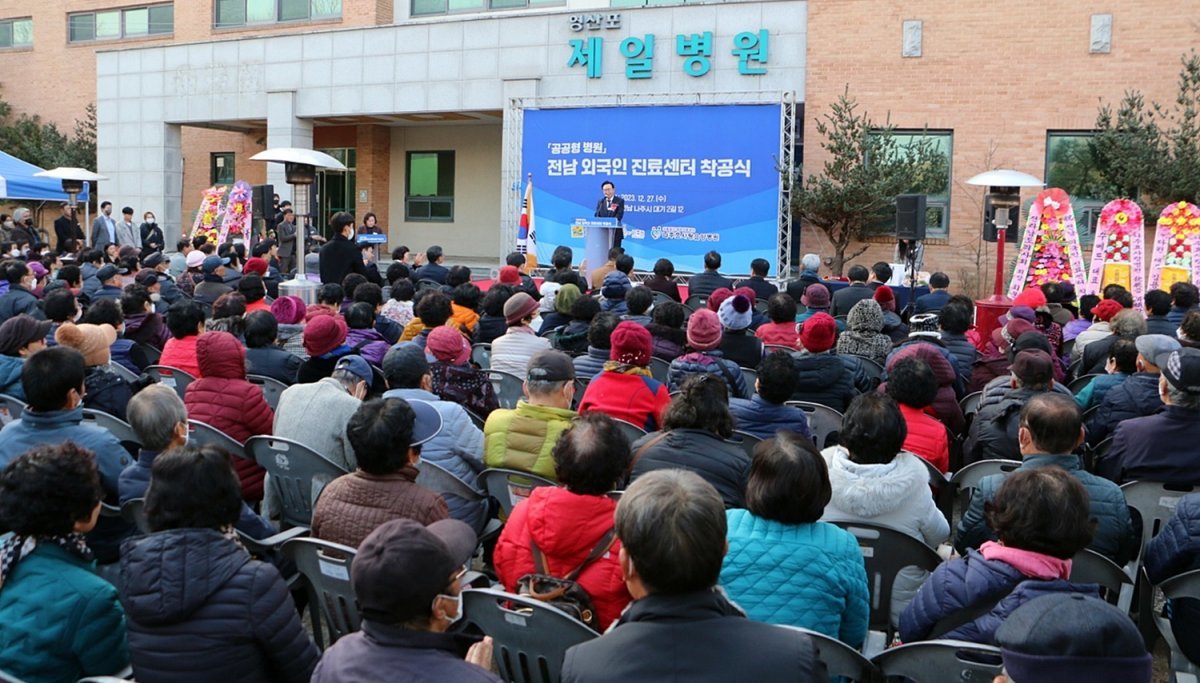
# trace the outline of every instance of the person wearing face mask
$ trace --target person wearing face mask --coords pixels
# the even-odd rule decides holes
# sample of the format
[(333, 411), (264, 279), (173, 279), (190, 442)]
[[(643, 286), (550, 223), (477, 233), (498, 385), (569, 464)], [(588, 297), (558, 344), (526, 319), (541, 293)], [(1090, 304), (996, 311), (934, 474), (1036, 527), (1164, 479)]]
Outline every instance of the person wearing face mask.
[(134, 247), (140, 252), (143, 246), (140, 232), (133, 222), (133, 217), (134, 211), (132, 207), (127, 206), (122, 208), (122, 216), (116, 225), (116, 242), (123, 247), (128, 246)]
[(37, 321), (25, 315), (18, 315), (4, 322), (0, 327), (0, 392), (24, 401), (26, 397), (21, 382), (21, 376), (25, 360), (35, 353), (46, 348), (51, 326), (50, 321)]
[(65, 253), (76, 254), (84, 245), (85, 234), (79, 224), (75, 210), (68, 203), (62, 202), (61, 207), (62, 215), (53, 221), (57, 244), (56, 251), (61, 254)]
[(153, 253), (161, 253), (165, 245), (165, 241), (161, 227), (157, 224), (155, 216), (152, 212), (147, 211), (144, 215), (143, 223), (139, 227), (139, 232), (141, 239), (141, 250), (140, 259), (144, 262), (149, 255)]
[(16, 260), (10, 260), (0, 263), (0, 275), (8, 284), (8, 291), (0, 299), (0, 323), (19, 314), (26, 314), (38, 320), (43, 320), (47, 319), (33, 291), (35, 284), (35, 278), (33, 272), (24, 262)]
[(92, 248), (103, 250), (110, 244), (118, 244), (116, 231), (117, 225), (112, 216), (112, 203), (108, 201), (103, 201), (100, 206), (101, 212), (93, 222), (91, 233), (91, 244)]
[(26, 208), (18, 208), (14, 213), (11, 225), (5, 224), (10, 231), (9, 238), (20, 248), (26, 248), (35, 249), (41, 245), (32, 219), (30, 210)]
[(351, 581), (363, 618), (361, 631), (342, 637), (326, 651), (313, 674), (312, 683), (354, 682), (387, 680), (454, 681), (466, 683), (497, 683), (501, 680), (493, 673), (493, 639), (446, 631), (463, 617), (461, 580), (477, 540), (468, 526), (455, 520), (442, 520), (426, 526), (411, 520), (394, 520), (381, 525), (360, 545), (351, 568)]
[(124, 338), (138, 344), (144, 344), (160, 350), (164, 347), (170, 334), (162, 314), (156, 312), (152, 296), (143, 285), (135, 284), (125, 288), (120, 301), (125, 325)]
[(346, 426), (361, 405), (363, 398), (367, 396), (373, 376), (372, 367), (359, 355), (346, 355), (338, 360), (332, 375), (311, 383), (295, 384), (282, 392), (275, 413), (273, 433), (283, 435), (306, 446), (347, 470), (352, 471), (358, 466), (354, 451), (347, 437)]
[(367, 271), (358, 245), (352, 240), (355, 230), (354, 219), (352, 215), (346, 212), (336, 212), (330, 222), (333, 238), (321, 248), (319, 263), (320, 279), (322, 283), (341, 283), (347, 274), (352, 272), (367, 276)]

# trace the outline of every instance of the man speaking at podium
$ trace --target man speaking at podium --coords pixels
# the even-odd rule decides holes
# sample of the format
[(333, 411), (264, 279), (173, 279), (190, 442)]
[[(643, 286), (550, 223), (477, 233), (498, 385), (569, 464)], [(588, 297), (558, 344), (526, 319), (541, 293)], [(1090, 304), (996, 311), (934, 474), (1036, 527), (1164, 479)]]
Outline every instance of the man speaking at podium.
[[(620, 224), (623, 219), (625, 204), (622, 197), (615, 195), (615, 185), (610, 181), (606, 180), (602, 184), (603, 197), (598, 202), (595, 212), (593, 217), (615, 218)], [(617, 247), (621, 246), (623, 235), (623, 229), (612, 230), (613, 234), (612, 246)]]

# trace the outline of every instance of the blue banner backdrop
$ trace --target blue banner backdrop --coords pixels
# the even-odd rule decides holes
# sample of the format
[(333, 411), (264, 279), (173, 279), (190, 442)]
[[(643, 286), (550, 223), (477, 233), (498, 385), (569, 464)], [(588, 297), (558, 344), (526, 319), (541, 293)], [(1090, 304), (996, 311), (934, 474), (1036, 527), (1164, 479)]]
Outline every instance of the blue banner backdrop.
[(524, 119), (521, 184), (532, 173), (538, 263), (549, 264), (552, 252), (559, 244), (573, 247), (576, 263), (583, 257), (584, 235), (571, 229), (574, 218), (593, 216), (604, 180), (611, 180), (625, 202), (623, 246), (640, 270), (650, 270), (657, 258), (670, 258), (678, 271), (702, 271), (704, 253), (714, 248), (723, 255), (723, 272), (748, 273), (751, 259), (767, 258), (775, 275), (780, 178), (776, 163), (780, 141), (780, 105), (720, 105), (525, 110)]

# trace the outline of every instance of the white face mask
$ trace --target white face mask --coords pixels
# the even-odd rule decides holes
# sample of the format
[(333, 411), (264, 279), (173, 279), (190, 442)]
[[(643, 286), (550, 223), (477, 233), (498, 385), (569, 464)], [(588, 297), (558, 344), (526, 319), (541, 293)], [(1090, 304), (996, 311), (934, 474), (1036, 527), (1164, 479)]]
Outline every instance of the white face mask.
[(146, 223), (152, 226), (156, 224), (155, 218), (152, 216), (145, 218)]
[(435, 599), (435, 605), (438, 599), (443, 599), (453, 601), (456, 605), (456, 611), (454, 616), (447, 616), (450, 626), (461, 620), (463, 616), (462, 595), (460, 590), (459, 595), (455, 596), (444, 594), (439, 594)]
[(161, 301), (161, 294), (156, 292), (150, 294), (151, 302), (157, 303)]

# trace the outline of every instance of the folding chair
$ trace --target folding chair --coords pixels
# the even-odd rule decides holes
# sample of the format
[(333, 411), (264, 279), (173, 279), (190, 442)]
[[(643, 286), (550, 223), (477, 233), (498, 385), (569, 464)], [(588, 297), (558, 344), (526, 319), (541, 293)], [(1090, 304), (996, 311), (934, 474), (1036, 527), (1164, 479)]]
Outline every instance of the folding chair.
[(658, 306), (670, 302), (676, 301), (668, 295), (662, 292), (654, 291), (653, 294), (653, 305)]
[(189, 444), (198, 446), (213, 445), (223, 448), (236, 458), (253, 460), (247, 453), (243, 445), (224, 432), (206, 423), (188, 419), (189, 433)]
[(132, 382), (138, 380), (138, 375), (134, 373), (124, 366), (110, 360), (109, 369), (116, 374), (127, 381)]
[(783, 351), (790, 354), (796, 350), (791, 347), (780, 345), (764, 345), (764, 355), (767, 355), (776, 351)]
[(733, 433), (734, 438), (727, 440), (737, 445), (744, 450), (748, 457), (753, 458), (754, 453), (754, 449), (761, 440), (760, 438), (746, 432), (734, 430)]
[(1066, 385), (1073, 395), (1077, 395), (1081, 391), (1096, 378), (1100, 376), (1099, 374), (1088, 374), (1075, 378)]
[(936, 492), (934, 497), (938, 508), (948, 520), (953, 520), (954, 486), (948, 477), (928, 461), (917, 455), (918, 460), (924, 465), (929, 476), (929, 484)]
[[(962, 514), (969, 503), (972, 492), (979, 487), (979, 482), (985, 477), (997, 474), (1009, 474), (1020, 467), (1021, 461), (998, 459), (988, 459), (975, 462), (966, 466), (954, 473), (950, 479), (953, 494), (952, 507), (959, 508), (958, 517)], [(951, 521), (957, 517), (953, 513), (946, 518)]]
[(540, 486), (557, 486), (557, 483), (534, 474), (509, 469), (495, 468), (489, 468), (479, 473), (477, 480), (487, 493), (498, 501), (506, 518), (518, 503), (528, 498), (533, 489)]
[(699, 295), (690, 295), (684, 302), (685, 306), (693, 311), (699, 310), (700, 308), (704, 308), (707, 304), (708, 297)]
[(638, 426), (620, 419), (614, 419), (619, 431), (627, 437), (630, 445), (647, 434), (645, 430)]
[[(1163, 525), (1174, 515), (1175, 509), (1181, 497), (1196, 490), (1194, 486), (1168, 484), (1144, 481), (1136, 481), (1120, 486), (1134, 517), (1136, 529), (1140, 519), (1141, 543), (1136, 561), (1139, 565), (1149, 543), (1160, 532)], [(1157, 634), (1153, 623), (1153, 590), (1143, 571), (1137, 574), (1136, 616), (1140, 631), (1150, 647)]]
[(666, 385), (669, 381), (669, 377), (670, 363), (663, 359), (652, 356), (649, 367), (652, 378)]
[(1125, 570), (1110, 559), (1090, 549), (1085, 549), (1073, 557), (1069, 580), (1073, 582), (1099, 584), (1103, 590), (1103, 598), (1129, 615), (1132, 605), (1134, 586), (1133, 580)]
[(757, 392), (756, 388), (757, 376), (757, 371), (754, 369), (745, 367), (741, 367), (740, 370), (745, 384), (750, 396), (753, 397)]
[(826, 672), (831, 680), (839, 677), (853, 681), (871, 682), (875, 680), (877, 671), (875, 665), (858, 651), (846, 644), (828, 636), (806, 628), (784, 625), (778, 627), (806, 634), (814, 643), (820, 661), (825, 664)]
[(134, 446), (133, 453), (142, 446), (140, 439), (129, 424), (110, 414), (95, 409), (83, 408), (83, 421), (92, 424), (108, 431), (128, 449), (130, 444)]
[(872, 379), (873, 383), (877, 386), (885, 380), (886, 376), (886, 372), (883, 366), (871, 359), (859, 356), (860, 365), (865, 373)]
[(187, 386), (197, 378), (183, 370), (169, 366), (157, 365), (152, 365), (145, 368), (145, 373), (149, 375), (164, 385), (174, 389), (181, 399), (184, 398)]
[(346, 470), (302, 444), (281, 437), (258, 436), (248, 439), (245, 445), (245, 452), (269, 474), (271, 484), (279, 493), (281, 528), (285, 530), (292, 527), (311, 528), (312, 507), (324, 486), (334, 479), (348, 473)]
[[(1154, 623), (1169, 647), (1170, 655), (1170, 680), (1174, 681), (1195, 683), (1200, 675), (1200, 666), (1191, 662), (1182, 653), (1170, 622), (1165, 616), (1154, 614)], [(1200, 570), (1194, 570), (1169, 578), (1157, 586), (1168, 600), (1187, 598), (1200, 601)]]
[(490, 370), (489, 375), (500, 407), (508, 409), (515, 408), (519, 400), (524, 397), (523, 380), (509, 373), (495, 370)]
[(759, 313), (763, 314), (767, 313), (769, 308), (769, 304), (768, 300), (764, 299), (755, 299), (754, 306), (754, 310)]
[(314, 638), (320, 650), (325, 648), (323, 632), (328, 630), (330, 646), (341, 637), (360, 629), (361, 618), (350, 580), (351, 563), (356, 552), (355, 548), (310, 538), (298, 538), (286, 542), (282, 547), (284, 556), (294, 562), (299, 573), (305, 579)]
[(786, 405), (796, 406), (804, 410), (812, 436), (818, 449), (822, 449), (836, 444), (842, 427), (843, 414), (825, 405), (806, 401), (787, 401)]
[(126, 521), (134, 525), (140, 533), (145, 534), (151, 533), (145, 511), (145, 498), (135, 498), (127, 501), (120, 507), (120, 515)]
[(420, 279), (417, 283), (417, 291), (422, 291), (431, 289), (434, 290), (440, 290), (442, 287), (441, 283), (430, 279)]
[(470, 360), (481, 369), (487, 370), (490, 369), (490, 365), (491, 343), (477, 343), (472, 345)]
[(161, 350), (151, 345), (143, 343), (139, 343), (135, 345), (144, 355), (151, 364), (157, 364), (161, 356)]
[(469, 409), (464, 407), (464, 410), (467, 414), (473, 425), (482, 431), (486, 423), (486, 420)]
[[(454, 496), (468, 503), (477, 504), (485, 500), (487, 495), (475, 489), (443, 467), (427, 460), (422, 460), (418, 466), (418, 475), (415, 483), (441, 495), (444, 499), (448, 496)], [(498, 533), (502, 525), (498, 520), (492, 519), (479, 534), (480, 538), (490, 537)]]
[(270, 406), (272, 410), (276, 410), (281, 395), (289, 386), (273, 378), (259, 375), (249, 374), (247, 377), (247, 381), (254, 385), (259, 386), (263, 393), (266, 403)]
[(916, 683), (943, 683), (947, 681), (990, 681), (1002, 671), (1002, 661), (1000, 651), (997, 647), (961, 641), (947, 640), (933, 640), (908, 644), (887, 650), (871, 659), (884, 677), (904, 677)]
[(0, 424), (4, 424), (21, 418), (27, 404), (19, 399), (7, 394), (0, 394)]
[(596, 632), (564, 612), (544, 602), (492, 589), (471, 589), (462, 591), (462, 602), (465, 622), (473, 625), (492, 638), (495, 662), (502, 679), (516, 683), (555, 683), (559, 681), (565, 652), (571, 647), (600, 636)]

